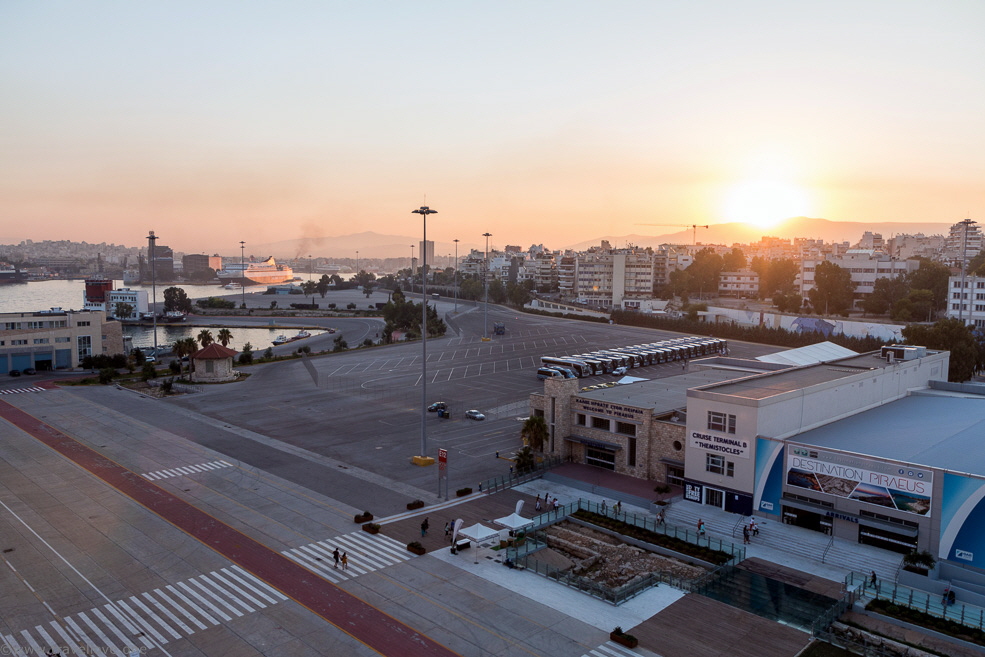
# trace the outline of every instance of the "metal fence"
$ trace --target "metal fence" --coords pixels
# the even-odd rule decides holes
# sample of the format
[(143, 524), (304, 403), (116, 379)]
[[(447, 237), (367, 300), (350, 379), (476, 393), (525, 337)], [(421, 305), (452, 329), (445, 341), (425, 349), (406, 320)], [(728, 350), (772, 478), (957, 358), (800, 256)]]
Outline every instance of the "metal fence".
[(861, 573), (851, 572), (846, 576), (845, 585), (847, 589), (856, 591), (859, 596), (871, 597), (890, 601), (894, 604), (908, 607), (938, 618), (946, 619), (970, 628), (985, 629), (985, 608), (960, 603), (946, 604), (942, 595), (931, 593), (899, 584), (878, 582), (874, 586), (869, 577)]
[(495, 477), (486, 480), (480, 483), (480, 492), (484, 492), (491, 493), (511, 488), (520, 484), (540, 478), (549, 470), (560, 465), (563, 461), (559, 456), (546, 456), (543, 461), (537, 463), (535, 469), (531, 471), (522, 473), (513, 472), (507, 475)]

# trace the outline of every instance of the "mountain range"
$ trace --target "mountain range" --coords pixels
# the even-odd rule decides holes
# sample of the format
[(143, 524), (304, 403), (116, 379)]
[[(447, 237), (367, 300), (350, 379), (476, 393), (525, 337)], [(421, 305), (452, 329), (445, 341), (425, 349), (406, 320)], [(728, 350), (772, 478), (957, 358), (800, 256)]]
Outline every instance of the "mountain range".
[[(658, 246), (662, 244), (691, 244), (695, 240), (700, 244), (726, 244), (758, 242), (764, 236), (791, 239), (797, 237), (820, 239), (826, 242), (857, 242), (866, 230), (881, 234), (886, 239), (899, 234), (947, 234), (952, 222), (891, 222), (871, 223), (827, 220), (822, 218), (794, 217), (768, 228), (741, 223), (728, 223), (683, 227), (677, 232), (653, 234), (637, 233), (621, 235), (603, 235), (577, 243), (563, 244), (545, 244), (546, 248), (582, 250), (599, 245), (604, 239), (614, 247), (636, 246), (641, 248)], [(306, 257), (351, 258), (366, 258), (410, 258), (412, 244), (414, 256), (418, 257), (419, 236), (390, 235), (366, 232), (334, 236), (309, 236), (253, 246), (255, 252), (282, 258)], [(445, 258), (455, 253), (455, 243), (435, 240), (435, 253), (438, 258)], [(485, 246), (482, 242), (471, 243), (463, 241), (458, 244), (458, 256), (464, 256), (472, 249), (482, 250)], [(528, 247), (516, 240), (506, 242)]]

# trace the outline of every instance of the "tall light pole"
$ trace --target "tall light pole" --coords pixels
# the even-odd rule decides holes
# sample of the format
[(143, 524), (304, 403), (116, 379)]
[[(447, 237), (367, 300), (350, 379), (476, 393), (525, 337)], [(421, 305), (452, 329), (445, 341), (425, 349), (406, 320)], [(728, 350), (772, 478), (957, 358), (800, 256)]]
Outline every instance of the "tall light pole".
[(455, 307), (454, 309), (457, 314), (458, 285), (458, 247), (459, 239), (454, 239), (455, 245), (454, 277), (455, 297)]
[(153, 319), (153, 328), (154, 356), (156, 360), (158, 355), (157, 324), (156, 299), (156, 271), (155, 262), (156, 256), (155, 252), (157, 236), (154, 231), (150, 231), (148, 238), (149, 242), (149, 255), (151, 267), (152, 279), (152, 306), (151, 310)]
[(360, 251), (356, 250), (356, 257), (355, 262), (356, 268), (355, 266), (357, 277), (360, 270), (359, 269), (359, 252)]
[(313, 255), (309, 254), (309, 281), (313, 280), (312, 279), (313, 269), (313, 263), (312, 256)]
[[(426, 347), (427, 341), (427, 306), (426, 283), (426, 219), (429, 214), (434, 214), (438, 213), (427, 206), (422, 206), (411, 213), (421, 214), (423, 220), (422, 277), (422, 389), (421, 416), (421, 457), (426, 457), (427, 453), (426, 421), (427, 417), (427, 397), (426, 388), (427, 384), (426, 367), (427, 351)], [(440, 480), (439, 482), (439, 496), (440, 494)]]
[(242, 289), (242, 306), (246, 307), (245, 306), (245, 294), (246, 278), (245, 271), (246, 273), (245, 264), (245, 241), (241, 241), (241, 263), (243, 280)]
[(485, 290), (484, 313), (484, 335), (483, 340), (487, 341), (489, 340), (488, 331), (488, 281), (489, 273), (488, 250), (488, 238), (492, 236), (489, 232), (483, 234), (486, 240), (484, 263), (484, 284)]
[(967, 217), (966, 219), (958, 223), (964, 226), (962, 251), (961, 292), (959, 310), (959, 321), (963, 322), (963, 312), (965, 305), (965, 300), (967, 296), (965, 289), (967, 250), (968, 231), (972, 224), (977, 223)]
[(411, 291), (413, 291), (414, 261), (414, 244), (410, 245), (411, 253), (410, 265), (409, 266), (410, 275)]

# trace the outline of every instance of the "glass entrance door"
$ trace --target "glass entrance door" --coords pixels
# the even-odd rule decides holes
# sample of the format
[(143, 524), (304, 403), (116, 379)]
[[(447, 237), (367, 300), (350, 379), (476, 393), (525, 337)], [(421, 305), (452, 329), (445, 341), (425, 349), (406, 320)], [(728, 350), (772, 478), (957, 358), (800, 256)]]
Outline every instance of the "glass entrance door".
[(704, 504), (713, 506), (724, 509), (724, 492), (716, 489), (710, 488), (706, 486), (704, 490), (705, 492), (705, 497)]

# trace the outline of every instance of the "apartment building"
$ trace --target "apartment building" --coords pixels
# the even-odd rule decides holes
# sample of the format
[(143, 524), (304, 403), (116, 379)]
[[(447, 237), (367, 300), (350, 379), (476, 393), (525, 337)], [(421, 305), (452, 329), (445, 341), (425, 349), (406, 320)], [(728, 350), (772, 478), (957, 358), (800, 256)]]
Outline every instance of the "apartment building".
[(6, 374), (12, 370), (21, 370), (31, 367), (39, 371), (49, 371), (55, 369), (77, 369), (85, 356), (105, 354), (110, 355), (125, 353), (124, 339), (120, 323), (109, 319), (103, 311), (63, 311), (59, 307), (47, 311), (12, 313), (0, 313), (0, 374)]
[(898, 260), (885, 254), (866, 249), (850, 249), (845, 255), (820, 259), (805, 259), (801, 261), (800, 282), (800, 294), (804, 296), (814, 287), (814, 276), (817, 265), (824, 261), (830, 262), (849, 271), (855, 290), (855, 305), (873, 292), (875, 281), (880, 278), (892, 278), (910, 273), (919, 268), (919, 260)]
[(967, 325), (985, 331), (985, 277), (973, 276), (966, 276), (962, 284), (961, 276), (951, 276), (949, 280), (949, 299), (946, 314), (948, 318), (960, 319)]
[(750, 270), (745, 271), (731, 272), (721, 272), (719, 278), (719, 295), (743, 298), (754, 298), (758, 296), (759, 292), (759, 274)]

